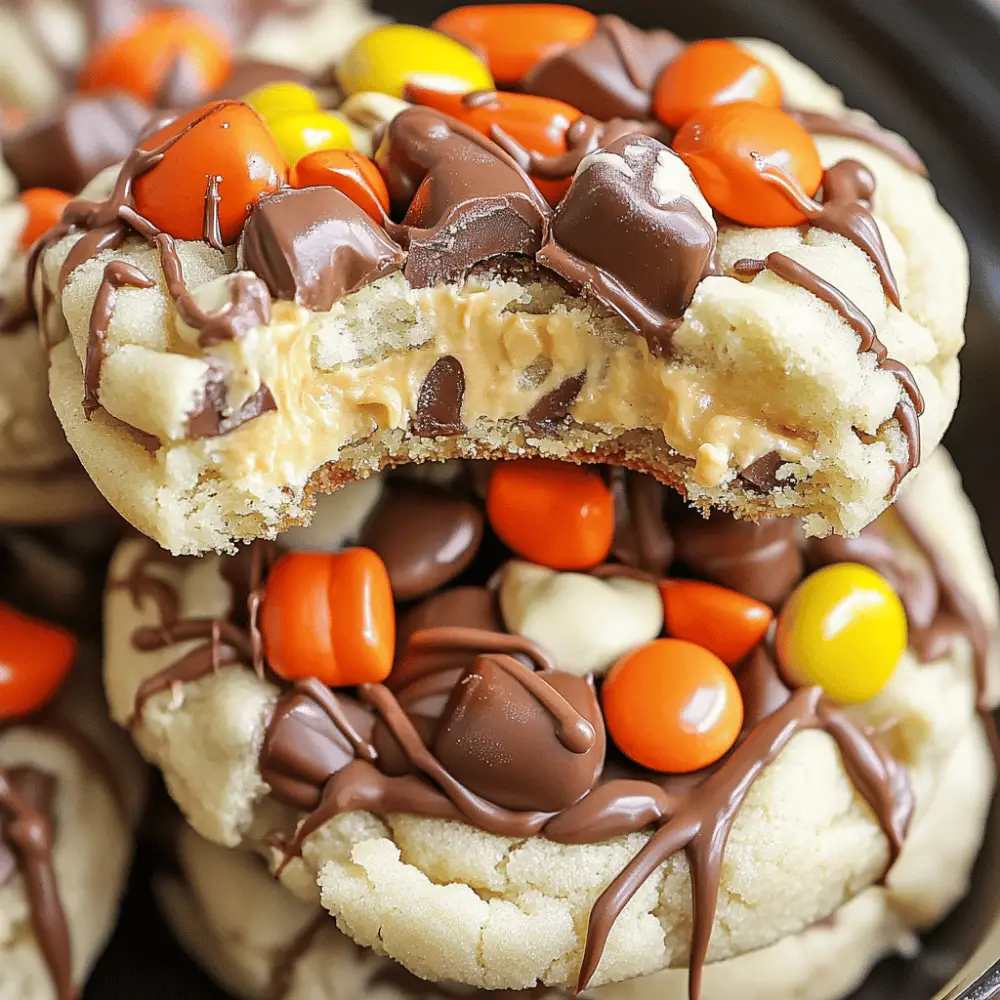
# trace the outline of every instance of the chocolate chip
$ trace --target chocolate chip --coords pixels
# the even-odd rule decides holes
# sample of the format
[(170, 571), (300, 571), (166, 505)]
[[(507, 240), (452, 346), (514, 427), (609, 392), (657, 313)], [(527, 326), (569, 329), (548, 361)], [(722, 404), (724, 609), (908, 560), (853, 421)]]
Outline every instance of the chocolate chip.
[(753, 462), (739, 473), (739, 477), (748, 488), (759, 493), (769, 493), (780, 485), (776, 475), (779, 467), (783, 464), (783, 460), (778, 452), (772, 451)]
[(525, 418), (527, 423), (534, 429), (551, 431), (566, 420), (570, 409), (582, 390), (586, 377), (585, 371), (564, 380), (561, 384), (542, 397), (529, 411)]
[(438, 359), (425, 377), (419, 392), (417, 406), (411, 422), (411, 432), (422, 437), (455, 436), (466, 430), (462, 420), (462, 409), (466, 384), (464, 370), (460, 362), (453, 356), (447, 355)]

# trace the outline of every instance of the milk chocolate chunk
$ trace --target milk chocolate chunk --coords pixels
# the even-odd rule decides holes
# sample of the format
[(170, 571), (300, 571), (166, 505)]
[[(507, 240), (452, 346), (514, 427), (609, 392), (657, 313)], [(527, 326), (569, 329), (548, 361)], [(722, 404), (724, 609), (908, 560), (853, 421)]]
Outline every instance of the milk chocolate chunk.
[(457, 650), (432, 651), (408, 649), (409, 637), (423, 629), (443, 627), (463, 627), (492, 632), (503, 632), (503, 625), (495, 592), (485, 587), (454, 587), (431, 596), (415, 607), (400, 620), (397, 629), (396, 656), (393, 669), (385, 684), (396, 692), (416, 678), (439, 671), (456, 670), (460, 671), (471, 665), (479, 654), (475, 651)]
[(505, 254), (534, 255), (544, 243), (549, 212), (546, 202), (520, 166), (500, 147), (474, 130), (430, 108), (413, 107), (398, 115), (389, 126), (374, 157), (386, 181), (395, 218), (403, 217), (399, 236), (409, 251), (404, 273), (412, 286), (421, 287), (462, 279), (475, 264)]
[(599, 17), (595, 32), (585, 43), (556, 54), (538, 64), (522, 80), (522, 88), (530, 93), (565, 101), (584, 113), (604, 121), (615, 118), (650, 118), (652, 89), (660, 73), (684, 48), (683, 42), (670, 32), (662, 29), (644, 31), (613, 15)]
[(411, 483), (390, 486), (366, 523), (359, 543), (374, 550), (385, 563), (396, 600), (406, 601), (424, 596), (449, 582), (465, 570), (475, 557), (483, 536), (484, 516), (480, 508), (443, 491)]
[(688, 515), (674, 529), (678, 561), (699, 577), (737, 591), (776, 608), (780, 607), (804, 574), (797, 523), (792, 518), (771, 518), (756, 523), (717, 515), (706, 520), (696, 515)]
[[(319, 704), (305, 693), (292, 689), (280, 698), (274, 709), (259, 760), (261, 775), (280, 801), (299, 809), (312, 810), (319, 804), (321, 791), (329, 777), (343, 768), (355, 758), (354, 747)], [(339, 698), (345, 714), (357, 731), (367, 738), (374, 725), (373, 717), (367, 709), (353, 699)]]
[(383, 276), (399, 269), (405, 258), (404, 253), (372, 219), (348, 197), (331, 186), (300, 189), (286, 189), (262, 199), (250, 217), (244, 231), (244, 251), (246, 266), (262, 278), (275, 298), (293, 301), (313, 311), (328, 311), (338, 299)]
[(682, 194), (665, 190), (657, 183), (658, 175), (676, 154), (653, 137), (633, 133), (617, 140), (584, 164), (552, 217), (550, 238), (536, 260), (615, 311), (647, 338), (652, 352), (660, 357), (668, 352), (670, 337), (700, 281), (715, 268), (716, 231), (695, 204)]
[(53, 188), (75, 194), (103, 169), (125, 159), (134, 147), (151, 114), (151, 110), (127, 94), (115, 93), (96, 97), (75, 95), (69, 97), (60, 105), (4, 138), (3, 155), (22, 189), (40, 186)]
[(521, 681), (497, 664), (496, 659), (483, 656), (465, 671), (452, 693), (433, 744), (434, 753), (442, 765), (464, 785), (492, 803), (514, 810), (554, 812), (568, 807), (580, 799), (595, 785), (602, 771), (606, 745), (604, 723), (591, 680), (558, 671), (544, 671), (536, 675), (557, 692), (594, 728), (594, 745), (584, 753), (573, 752), (559, 738), (556, 718)]

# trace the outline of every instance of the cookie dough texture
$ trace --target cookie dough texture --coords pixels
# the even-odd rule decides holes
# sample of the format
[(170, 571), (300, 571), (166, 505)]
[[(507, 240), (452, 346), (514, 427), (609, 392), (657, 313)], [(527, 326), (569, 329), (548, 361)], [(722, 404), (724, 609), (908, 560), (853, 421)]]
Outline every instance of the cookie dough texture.
[[(66, 77), (57, 67), (64, 66), (71, 72), (84, 61), (90, 42), (88, 15), (107, 14), (107, 24), (128, 24), (127, 11), (179, 6), (211, 12), (215, 3), (191, 0), (177, 4), (162, 2), (117, 4), (117, 11), (109, 0), (37, 0), (29, 4), (6, 2), (0, 5), (0, 35), (6, 42), (0, 54), (0, 101), (35, 111), (54, 105), (65, 92)], [(378, 21), (359, 0), (295, 0), (287, 4), (273, 4), (274, 12), (259, 21), (236, 52), (244, 57), (286, 64), (307, 72), (318, 73), (327, 68), (357, 37)], [(217, 0), (219, 9), (257, 6), (250, 0)]]
[[(112, 932), (131, 863), (134, 830), (141, 813), (145, 791), (145, 771), (125, 737), (110, 724), (94, 678), (82, 666), (54, 707), (56, 718), (65, 719), (101, 751), (120, 790), (112, 789), (72, 738), (67, 738), (60, 727), (48, 729), (44, 725), (14, 724), (0, 732), (0, 768), (33, 767), (56, 777), (53, 824), (55, 832), (54, 860), (58, 889), (67, 919), (72, 950), (74, 982), (82, 985)], [(0, 889), (0, 1000), (57, 1000), (50, 974), (32, 929), (30, 904), (20, 874)]]
[[(926, 181), (868, 143), (817, 134), (817, 146), (827, 167), (851, 156), (864, 162), (878, 178), (874, 209), (902, 294), (902, 312), (889, 305), (869, 257), (850, 241), (815, 228), (761, 229), (721, 226), (718, 253), (727, 273), (702, 280), (674, 338), (674, 355), (661, 361), (625, 323), (535, 271), (518, 276), (482, 273), (462, 284), (415, 291), (396, 273), (316, 314), (286, 302), (274, 303), (269, 323), (235, 342), (197, 349), (194, 334), (180, 321), (163, 285), (157, 254), (135, 238), (75, 269), (60, 299), (69, 334), (52, 352), (51, 396), (68, 437), (99, 488), (129, 521), (176, 554), (230, 549), (234, 539), (267, 536), (311, 517), (312, 495), (394, 463), (460, 457), (550, 457), (631, 463), (682, 486), (694, 502), (750, 516), (776, 512), (803, 516), (809, 533), (856, 532), (881, 512), (908, 447), (893, 415), (901, 390), (896, 379), (859, 350), (859, 336), (822, 300), (766, 271), (747, 283), (731, 272), (736, 260), (782, 252), (833, 283), (869, 317), (891, 356), (912, 370), (927, 405), (920, 424), (924, 456), (933, 452), (951, 418), (957, 399), (968, 267), (963, 240)], [(123, 289), (107, 335), (108, 355), (99, 380), (102, 408), (87, 422), (80, 404), (91, 313), (105, 267), (113, 259), (125, 259), (160, 281), (151, 289)], [(449, 353), (465, 369), (464, 435), (445, 439), (419, 438), (410, 431), (424, 377), (436, 360)], [(234, 412), (265, 383), (278, 407), (219, 438), (189, 439), (187, 417), (201, 405), (212, 364), (230, 372), (227, 404)], [(227, 276), (238, 269), (237, 255), (189, 242), (177, 246), (188, 283), (206, 309), (227, 301)], [(838, 94), (778, 48), (753, 43), (782, 77), (789, 105), (844, 112)], [(554, 437), (534, 430), (524, 417), (539, 400), (582, 371), (588, 373), (567, 427)], [(775, 450), (783, 457), (776, 489), (765, 495), (748, 488), (736, 472)], [(69, 236), (45, 255), (45, 280), (55, 292), (56, 276), (77, 236)], [(158, 438), (163, 446), (152, 456), (136, 442), (122, 422)]]
[[(564, 846), (537, 837), (522, 841), (489, 835), (459, 823), (396, 815), (381, 819), (364, 812), (340, 816), (307, 839), (302, 858), (291, 863), (282, 878), (302, 898), (321, 901), (347, 935), (403, 964), (417, 976), (497, 989), (547, 985), (567, 987), (575, 982), (592, 902), (648, 838), (645, 832), (594, 845)], [(835, 912), (878, 880), (886, 864), (887, 846), (877, 824), (845, 773), (834, 743), (822, 733), (800, 733), (753, 787), (736, 822), (728, 848), (710, 961), (722, 961), (772, 945)], [(234, 667), (150, 700), (133, 732), (146, 757), (163, 769), (169, 790), (195, 828), (208, 839), (230, 846), (258, 842), (268, 830), (292, 821), (271, 799), (256, 764), (268, 712), (279, 692), (245, 667)], [(971, 650), (960, 640), (946, 659), (921, 665), (908, 651), (891, 682), (876, 699), (853, 710), (857, 719), (887, 729), (893, 752), (910, 767), (918, 805), (911, 865), (927, 864), (927, 879), (946, 895), (961, 888), (950, 880), (933, 880), (951, 840), (941, 834), (926, 851), (919, 838), (950, 762), (971, 730), (977, 732)], [(611, 936), (594, 984), (623, 980), (686, 964), (691, 922), (690, 885), (684, 856), (674, 856), (657, 871), (625, 909)], [(946, 454), (937, 452), (909, 483), (907, 501), (936, 545), (940, 545), (991, 626), (997, 623), (997, 594), (973, 514)], [(156, 622), (156, 609), (113, 584), (108, 595), (106, 681), (114, 718), (128, 720), (140, 682), (184, 655), (183, 646), (164, 653), (138, 654), (129, 639), (135, 626)], [(208, 617), (226, 612), (230, 595), (211, 557), (192, 564), (170, 563), (154, 569), (178, 588), (182, 616)], [(144, 543), (127, 542), (113, 560), (112, 581), (125, 579)], [(913, 892), (912, 924), (933, 920), (938, 911)], [(979, 795), (992, 781), (986, 765), (973, 772)], [(982, 823), (971, 818), (960, 833), (977, 843)]]
[[(936, 793), (885, 887), (870, 887), (839, 908), (831, 918), (758, 951), (706, 967), (702, 1000), (775, 1000), (836, 1000), (858, 985), (878, 958), (892, 954), (912, 955), (920, 947), (915, 933), (941, 918), (966, 889), (990, 800), (992, 765), (983, 733), (973, 729), (961, 740), (944, 767)], [(382, 1000), (476, 997), (473, 989), (414, 981), (391, 962), (353, 944), (314, 905), (298, 899), (272, 879), (258, 856), (213, 845), (185, 827), (177, 841), (179, 875), (161, 878), (155, 889), (163, 914), (185, 949), (227, 990), (243, 1000), (269, 1000), (277, 983), (287, 985), (282, 1000), (354, 1000), (361, 996)], [(687, 1000), (687, 971), (678, 969), (585, 991), (587, 1000)], [(568, 997), (564, 991), (553, 989), (546, 1000)], [(965, 819), (958, 830), (953, 821), (958, 814)]]

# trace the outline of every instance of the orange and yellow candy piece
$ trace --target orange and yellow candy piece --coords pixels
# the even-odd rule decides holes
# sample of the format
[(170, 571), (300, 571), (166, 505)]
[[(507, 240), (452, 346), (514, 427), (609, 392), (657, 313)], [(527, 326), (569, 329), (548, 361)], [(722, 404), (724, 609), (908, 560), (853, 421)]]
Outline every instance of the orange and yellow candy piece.
[(733, 747), (742, 727), (744, 713), (741, 692), (729, 668), (713, 653), (699, 645), (679, 638), (657, 639), (627, 654), (612, 667), (605, 679), (601, 694), (605, 720), (611, 737), (622, 752), (641, 766), (665, 773), (690, 773), (706, 767), (723, 757)]
[(489, 70), (477, 56), (464, 45), (441, 33), (417, 26), (396, 24), (374, 29), (358, 40), (346, 53), (337, 68), (338, 83), (347, 95), (373, 90), (402, 99), (406, 83), (414, 83), (434, 89), (462, 93), (474, 90), (493, 88), (494, 82)]
[(800, 583), (779, 614), (776, 635), (776, 649), (781, 667), (791, 681), (802, 686), (819, 685), (832, 700), (842, 704), (862, 703), (874, 697), (890, 679), (907, 645), (907, 620), (901, 600), (883, 576), (866, 566), (852, 563), (840, 563), (818, 570)]
[(58, 692), (71, 668), (77, 653), (77, 640), (72, 634), (62, 629), (26, 615), (5, 604), (0, 603), (0, 719), (7, 720), (21, 718), (42, 708)]
[(807, 218), (765, 174), (767, 167), (777, 168), (787, 174), (810, 198), (815, 195), (822, 182), (823, 168), (812, 136), (785, 111), (750, 101), (739, 101), (704, 108), (688, 118), (674, 137), (673, 148), (687, 165), (706, 199), (715, 211), (745, 225), (756, 227), (788, 227), (802, 224)]
[(576, 465), (548, 460), (535, 459), (498, 463), (490, 478), (486, 503), (487, 514), (494, 531), (509, 548), (525, 559), (550, 568), (563, 571), (587, 569), (603, 561), (610, 550), (614, 531), (614, 501), (610, 490), (598, 473)]
[(664, 607), (666, 630), (670, 636), (695, 642), (714, 653), (729, 666), (737, 666), (764, 638), (774, 615), (768, 606), (730, 589), (701, 581), (666, 579), (659, 584)]
[(152, 150), (177, 137), (166, 149), (161, 162), (136, 179), (134, 187), (136, 211), (162, 231), (180, 239), (201, 240), (204, 232), (204, 206), (209, 177), (217, 177), (221, 194), (219, 213), (221, 234), (225, 243), (234, 243), (238, 239), (248, 216), (262, 195), (278, 191), (287, 176), (288, 165), (282, 152), (262, 118), (248, 105), (233, 101), (219, 101), (191, 111), (145, 140), (142, 148)]
[(474, 52), (483, 54), (494, 77), (502, 85), (514, 84), (539, 62), (566, 49), (583, 43), (594, 33), (597, 19), (594, 14), (576, 7), (557, 4), (492, 4), (454, 8), (440, 17), (431, 25), (434, 29), (463, 43)]
[(182, 59), (199, 74), (205, 93), (214, 92), (230, 75), (232, 60), (230, 48), (225, 38), (207, 18), (195, 12), (176, 9), (151, 12), (140, 18), (125, 32), (110, 36), (95, 47), (78, 75), (78, 90), (89, 94), (124, 91), (149, 104), (155, 100), (176, 60)]
[(712, 39), (691, 43), (667, 66), (658, 79), (653, 94), (653, 110), (658, 120), (673, 128), (679, 128), (695, 113), (705, 108), (737, 101), (749, 101), (772, 107), (779, 107), (782, 102), (782, 90), (778, 78), (768, 66), (730, 40)]
[(316, 678), (330, 687), (349, 686), (385, 680), (392, 668), (395, 643), (395, 611), (388, 573), (380, 557), (369, 549), (355, 548), (336, 553), (301, 551), (286, 553), (277, 560), (268, 577), (266, 594), (261, 606), (260, 625), (267, 660), (276, 674), (286, 680)]

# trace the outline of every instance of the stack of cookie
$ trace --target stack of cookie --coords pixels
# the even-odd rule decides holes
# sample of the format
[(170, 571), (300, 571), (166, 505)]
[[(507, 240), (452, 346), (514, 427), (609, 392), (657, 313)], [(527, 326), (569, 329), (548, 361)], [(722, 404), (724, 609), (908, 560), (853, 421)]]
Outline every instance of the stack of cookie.
[[(300, 1000), (584, 993), (612, 1000), (844, 997), (886, 953), (908, 954), (965, 892), (994, 786), (992, 668), (999, 599), (975, 517), (940, 441), (956, 405), (967, 277), (965, 248), (913, 152), (781, 50), (757, 40), (694, 42), (567, 6), (460, 7), (427, 28), (381, 25), (352, 40), (364, 13), (316, 5), (259, 20), (234, 3), (247, 52), (280, 62), (234, 61), (220, 29), (194, 13), (150, 12), (79, 47), (78, 93), (2, 145), (20, 186), (10, 263), (28, 293), (12, 303), (22, 324), (38, 323), (48, 370), (54, 448), (71, 449), (99, 492), (134, 529), (111, 556), (103, 614), (104, 682), (111, 715), (158, 770), (187, 823), (173, 837), (174, 862), (154, 887), (165, 917), (189, 952), (237, 997)], [(31, 151), (86, 114), (108, 121), (107, 157), (75, 149), (75, 183), (25, 179)], [(52, 974), (31, 996), (70, 996), (34, 897), (33, 944)], [(14, 807), (7, 805), (14, 855), (29, 856)], [(308, 54), (276, 48), (285, 30)]]

